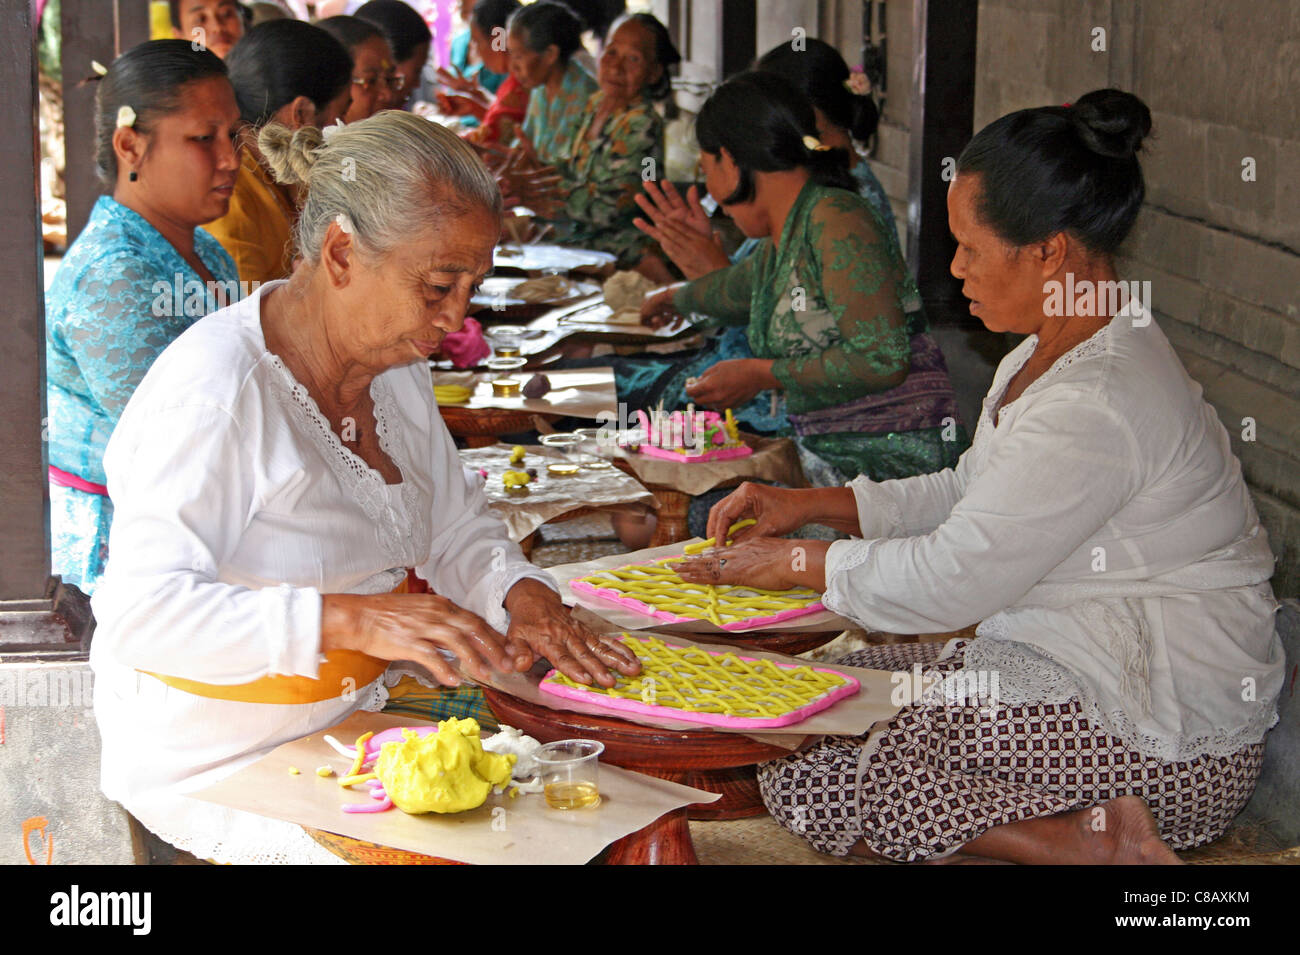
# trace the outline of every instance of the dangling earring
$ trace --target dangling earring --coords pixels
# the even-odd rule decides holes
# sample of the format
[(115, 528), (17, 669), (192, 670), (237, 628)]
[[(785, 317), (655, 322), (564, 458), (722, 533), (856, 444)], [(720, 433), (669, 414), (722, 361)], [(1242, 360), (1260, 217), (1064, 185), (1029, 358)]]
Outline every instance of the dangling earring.
[(138, 174), (136, 170), (131, 170), (128, 177), (129, 181), (134, 182), (138, 181)]

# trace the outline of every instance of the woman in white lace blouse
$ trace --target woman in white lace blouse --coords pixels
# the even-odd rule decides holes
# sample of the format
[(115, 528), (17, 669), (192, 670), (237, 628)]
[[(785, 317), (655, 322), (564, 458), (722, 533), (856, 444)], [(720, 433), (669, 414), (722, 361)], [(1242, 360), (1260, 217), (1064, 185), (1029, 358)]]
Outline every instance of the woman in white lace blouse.
[[(957, 852), (1020, 862), (1177, 862), (1173, 852), (1215, 840), (1247, 802), (1259, 775), (1265, 731), (1274, 723), (1284, 664), (1273, 621), (1272, 556), (1223, 427), (1150, 315), (1145, 302), (1108, 296), (1117, 278), (1112, 257), (1139, 210), (1144, 188), (1136, 153), (1151, 124), (1146, 106), (1130, 94), (1104, 89), (1072, 105), (1014, 112), (981, 131), (960, 156), (948, 199), (950, 227), (959, 245), (952, 266), (975, 313), (990, 329), (1030, 335), (1000, 364), (971, 445), (955, 469), (878, 484), (860, 477), (846, 488), (791, 490), (745, 485), (710, 513), (710, 535), (747, 515), (758, 519), (734, 547), (684, 564), (687, 579), (817, 588), (828, 606), (874, 629), (906, 633), (950, 631), (983, 621), (974, 640), (871, 648), (841, 661), (888, 670), (925, 666), (924, 695), (867, 739), (836, 738), (760, 769), (760, 788), (773, 815), (822, 851), (915, 861)], [(827, 523), (862, 539), (830, 543), (778, 538), (808, 523)]]
[[(455, 661), (472, 677), (526, 668), (540, 655), (580, 681), (613, 684), (611, 668), (636, 673), (636, 659), (573, 622), (546, 575), (527, 563), (464, 470), (434, 402), (427, 361), (445, 335), (460, 328), (470, 296), (489, 270), (500, 225), (500, 194), (489, 172), (454, 134), (409, 114), (389, 111), (333, 132), (325, 143), (316, 129), (266, 128), (259, 143), (280, 179), (309, 187), (296, 236), (301, 261), (290, 280), (263, 285), (258, 293), (195, 324), (159, 357), (126, 408), (104, 456), (109, 489), (117, 509), (110, 562), (93, 604), (99, 626), (92, 645), (96, 715), (103, 741), (102, 788), (159, 836), (198, 855), (225, 862), (334, 860), (296, 827), (186, 798), (289, 740), (330, 727), (358, 708), (382, 707), (388, 661), (416, 661), (446, 685), (458, 683)], [(432, 594), (403, 593), (408, 567), (430, 583)]]

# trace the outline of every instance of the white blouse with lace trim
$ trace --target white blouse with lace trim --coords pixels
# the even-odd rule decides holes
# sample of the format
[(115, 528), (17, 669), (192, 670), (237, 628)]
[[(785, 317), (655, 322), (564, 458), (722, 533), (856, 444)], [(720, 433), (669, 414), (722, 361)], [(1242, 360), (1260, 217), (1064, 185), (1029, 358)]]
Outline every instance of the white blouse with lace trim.
[(341, 442), (308, 393), (266, 347), (260, 324), (260, 298), (282, 283), (270, 283), (242, 302), (200, 320), (161, 355), (131, 399), (107, 449), (105, 463), (115, 509), (108, 568), (92, 604), (99, 624), (92, 646), (96, 716), (103, 741), (101, 789), (165, 839), (203, 857), (229, 862), (322, 858), (296, 828), (199, 802), (183, 795), (209, 786), (285, 742), (337, 723), (358, 708), (379, 708), (385, 697), (381, 679), (365, 687), (339, 687), (339, 697), (301, 706), (239, 703), (192, 696), (138, 671), (157, 672), (213, 684), (242, 684), (274, 673), (315, 677), (319, 667), (321, 593), (375, 594), (393, 590), (411, 566), (439, 593), (504, 631), (509, 621), (502, 605), (506, 591), (524, 576), (555, 586), (546, 573), (527, 563), (499, 520), (491, 516), (476, 476), (468, 475), (438, 414), (427, 369), (421, 361), (387, 370), (370, 385), (380, 445), (401, 471), (402, 482), (392, 486)]
[(1005, 387), (1038, 345), (1032, 336), (1004, 359), (985, 400), (972, 444), (955, 469), (889, 482), (853, 481), (863, 539), (832, 543), (826, 560), (827, 606), (873, 628), (896, 632), (937, 632), (983, 621), (966, 653), (965, 668), (998, 672), (999, 700), (1008, 703), (1080, 700), (1090, 720), (1142, 754), (1169, 761), (1232, 753), (1259, 740), (1274, 722), (1284, 663), (1273, 623), (1272, 556), (1222, 426), (1149, 314), (1121, 316), (1067, 354), (994, 416)]

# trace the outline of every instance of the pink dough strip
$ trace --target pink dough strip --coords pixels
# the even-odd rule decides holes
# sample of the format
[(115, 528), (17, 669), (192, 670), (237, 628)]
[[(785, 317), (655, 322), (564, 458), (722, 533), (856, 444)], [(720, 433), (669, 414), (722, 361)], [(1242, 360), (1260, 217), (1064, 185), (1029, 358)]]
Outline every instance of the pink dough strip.
[[(814, 672), (835, 674), (849, 682), (824, 696), (780, 717), (757, 718), (735, 717), (723, 714), (705, 713), (658, 705), (620, 697), (610, 697), (601, 693), (579, 689), (552, 682), (558, 671), (551, 669), (540, 683), (541, 691), (601, 708), (730, 728), (772, 728), (785, 726), (800, 722), (846, 697), (857, 693), (861, 683), (850, 675), (822, 668), (813, 668)], [(776, 663), (782, 669), (795, 669), (795, 666)], [(721, 656), (723, 652), (703, 651), (712, 656)], [(739, 659), (747, 662), (760, 659), (740, 656)]]
[(689, 464), (731, 459), (747, 456), (753, 453), (753, 449), (747, 446), (720, 449), (707, 451), (699, 455), (688, 455), (646, 444), (639, 447), (640, 454), (656, 458)]
[[(612, 588), (600, 588), (585, 580), (577, 579), (570, 581), (570, 589), (612, 602), (667, 623), (692, 622), (696, 621), (709, 622), (706, 617), (686, 617), (659, 610), (635, 598), (626, 596)], [(720, 629), (732, 631), (753, 629), (824, 610), (824, 604), (819, 600), (803, 608), (793, 608), (764, 616), (752, 617), (723, 624)]]

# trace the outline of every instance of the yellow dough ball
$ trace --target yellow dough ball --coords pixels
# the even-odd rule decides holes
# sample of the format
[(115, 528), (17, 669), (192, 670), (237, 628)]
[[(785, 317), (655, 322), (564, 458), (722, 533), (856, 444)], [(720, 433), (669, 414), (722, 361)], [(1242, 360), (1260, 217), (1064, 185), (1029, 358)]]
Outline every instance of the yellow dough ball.
[(393, 804), (406, 813), (416, 814), (429, 812), (450, 813), (470, 810), (481, 806), (494, 786), (503, 786), (510, 781), (513, 766), (517, 759), (514, 754), (500, 755), (484, 751), (481, 744), (479, 724), (473, 719), (451, 719), (439, 723), (438, 732), (420, 736), (413, 731), (405, 731), (405, 741), (385, 743), (375, 770)]

